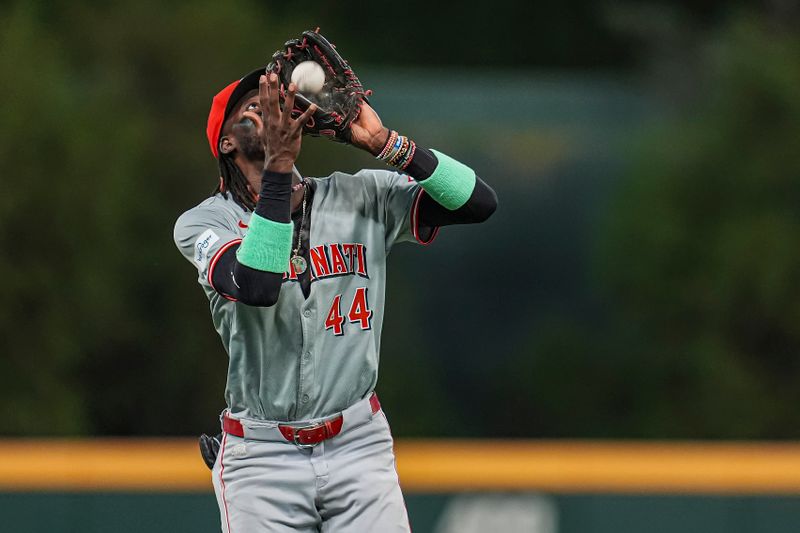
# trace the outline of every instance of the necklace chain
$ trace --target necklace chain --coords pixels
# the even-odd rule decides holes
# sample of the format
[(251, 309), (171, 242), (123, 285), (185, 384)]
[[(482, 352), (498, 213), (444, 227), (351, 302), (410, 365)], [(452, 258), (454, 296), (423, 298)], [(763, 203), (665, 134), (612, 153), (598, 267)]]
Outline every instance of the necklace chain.
[(301, 220), (300, 225), (298, 231), (297, 242), (292, 254), (293, 258), (298, 256), (299, 250), (301, 245), (302, 237), (302, 233), (305, 222), (306, 214), (307, 196), (307, 192), (308, 188), (304, 179), (301, 183), (303, 187), (303, 195), (301, 216)]

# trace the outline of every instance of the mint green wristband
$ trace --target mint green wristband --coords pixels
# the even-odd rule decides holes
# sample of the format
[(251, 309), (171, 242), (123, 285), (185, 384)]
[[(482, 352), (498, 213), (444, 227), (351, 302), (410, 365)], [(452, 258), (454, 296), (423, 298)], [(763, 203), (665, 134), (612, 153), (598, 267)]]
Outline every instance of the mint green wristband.
[(437, 158), (438, 164), (431, 176), (420, 182), (420, 186), (436, 201), (449, 210), (454, 210), (464, 205), (469, 199), (474, 189), (476, 181), (476, 176), (474, 171), (462, 163), (436, 150), (431, 150)]
[(276, 273), (283, 273), (287, 270), (290, 257), (293, 232), (293, 222), (281, 223), (270, 220), (253, 213), (249, 222), (249, 229), (236, 253), (236, 257), (240, 263), (254, 269)]

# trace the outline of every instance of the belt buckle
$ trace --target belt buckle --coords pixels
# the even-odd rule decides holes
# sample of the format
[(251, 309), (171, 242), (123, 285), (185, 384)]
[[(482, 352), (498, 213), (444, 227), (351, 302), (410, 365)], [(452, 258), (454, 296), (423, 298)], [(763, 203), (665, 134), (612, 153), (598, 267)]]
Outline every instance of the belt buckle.
[(304, 448), (308, 449), (316, 447), (321, 441), (313, 443), (303, 443), (298, 440), (300, 431), (318, 428), (325, 424), (313, 424), (299, 427), (292, 426), (293, 432), (293, 443), (300, 448)]

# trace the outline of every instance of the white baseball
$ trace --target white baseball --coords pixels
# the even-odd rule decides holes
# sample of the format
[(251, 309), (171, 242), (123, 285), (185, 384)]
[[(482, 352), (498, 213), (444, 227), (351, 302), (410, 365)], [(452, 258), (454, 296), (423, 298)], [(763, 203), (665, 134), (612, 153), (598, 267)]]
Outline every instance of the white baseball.
[(317, 94), (322, 88), (325, 81), (325, 74), (321, 66), (317, 63), (313, 61), (305, 61), (296, 65), (291, 75), (291, 81), (295, 83), (299, 92), (310, 94)]

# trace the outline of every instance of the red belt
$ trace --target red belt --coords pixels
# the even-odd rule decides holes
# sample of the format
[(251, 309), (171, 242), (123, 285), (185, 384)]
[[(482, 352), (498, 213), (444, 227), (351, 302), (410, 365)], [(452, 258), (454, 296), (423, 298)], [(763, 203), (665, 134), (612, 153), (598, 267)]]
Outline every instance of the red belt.
[[(305, 426), (296, 426), (280, 424), (278, 428), (285, 439), (300, 446), (312, 446), (338, 435), (341, 431), (343, 423), (343, 417), (341, 414), (336, 417), (317, 424)], [(229, 434), (239, 437), (245, 437), (244, 429), (240, 421), (234, 418), (229, 417), (227, 411), (223, 416), (223, 431)], [(376, 394), (372, 393), (369, 400), (373, 415), (380, 410), (380, 404)]]

